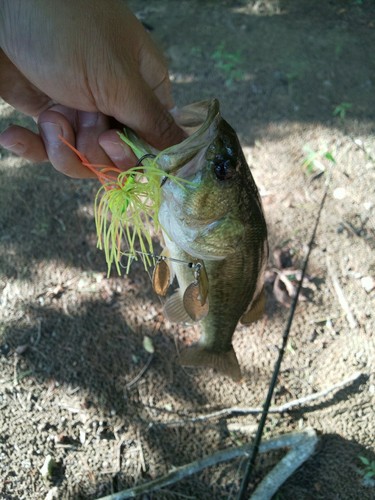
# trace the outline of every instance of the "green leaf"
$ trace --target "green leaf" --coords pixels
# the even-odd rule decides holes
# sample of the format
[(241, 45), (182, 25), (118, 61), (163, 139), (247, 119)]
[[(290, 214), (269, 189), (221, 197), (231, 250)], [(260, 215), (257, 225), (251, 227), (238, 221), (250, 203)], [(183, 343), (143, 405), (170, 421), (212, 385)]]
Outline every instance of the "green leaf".
[(326, 159), (334, 163), (336, 163), (336, 161), (333, 156), (332, 153), (328, 152), (326, 152), (324, 156)]
[(367, 457), (362, 456), (358, 456), (358, 457), (364, 465), (370, 465), (370, 463), (369, 459), (365, 458)]
[(150, 337), (146, 336), (145, 336), (143, 340), (143, 346), (146, 351), (150, 354), (153, 354), (154, 352), (154, 348), (153, 343)]

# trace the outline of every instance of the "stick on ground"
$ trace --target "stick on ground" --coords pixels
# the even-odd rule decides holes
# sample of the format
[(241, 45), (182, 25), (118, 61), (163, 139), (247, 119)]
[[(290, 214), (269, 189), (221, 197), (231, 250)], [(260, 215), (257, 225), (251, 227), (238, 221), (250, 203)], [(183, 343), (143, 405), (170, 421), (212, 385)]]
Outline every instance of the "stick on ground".
[[(269, 413), (283, 413), (304, 405), (320, 400), (327, 396), (331, 393), (338, 390), (359, 380), (364, 374), (360, 372), (356, 372), (349, 377), (321, 391), (293, 400), (285, 403), (279, 406), (270, 407)], [(167, 422), (153, 422), (152, 425), (175, 426), (184, 426), (189, 423), (196, 423), (212, 419), (243, 415), (258, 414), (263, 411), (263, 407), (229, 407), (209, 413), (192, 417), (188, 417), (184, 419)], [(154, 407), (149, 408), (158, 409)]]
[[(259, 450), (260, 454), (283, 448), (290, 448), (290, 450), (285, 456), (265, 478), (261, 482), (252, 496), (252, 500), (270, 500), (286, 479), (290, 477), (299, 466), (311, 456), (316, 446), (318, 439), (316, 432), (311, 428), (301, 432), (286, 434), (261, 443)], [(248, 457), (253, 449), (252, 445), (245, 445), (240, 447), (227, 449), (217, 452), (211, 455), (182, 466), (176, 468), (165, 475), (148, 482), (120, 492), (103, 497), (97, 500), (122, 500), (159, 490), (164, 487), (172, 485), (205, 469), (233, 459), (239, 458)]]
[(340, 305), (344, 311), (348, 322), (350, 327), (354, 329), (358, 327), (358, 323), (351, 310), (347, 299), (343, 290), (335, 273), (328, 257), (327, 256), (326, 262), (327, 260), (327, 269), (331, 279), (333, 286), (335, 292), (338, 299)]

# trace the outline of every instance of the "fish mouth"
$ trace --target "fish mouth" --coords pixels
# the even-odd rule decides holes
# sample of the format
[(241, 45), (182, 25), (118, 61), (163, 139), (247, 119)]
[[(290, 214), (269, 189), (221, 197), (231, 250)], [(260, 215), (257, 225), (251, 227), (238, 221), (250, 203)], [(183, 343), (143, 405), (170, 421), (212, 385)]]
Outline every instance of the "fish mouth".
[(172, 171), (174, 175), (180, 178), (188, 181), (194, 177), (202, 168), (202, 161), (204, 159), (208, 145), (201, 151), (200, 151), (194, 156), (188, 162), (177, 168)]
[(180, 176), (185, 179), (190, 177), (196, 173), (199, 168), (199, 162), (214, 138), (217, 131), (217, 126), (221, 118), (220, 113), (219, 101), (216, 99), (212, 99), (191, 104), (174, 113), (176, 122), (188, 135), (186, 139), (178, 144), (161, 151), (157, 157), (157, 163), (159, 167), (167, 173)]

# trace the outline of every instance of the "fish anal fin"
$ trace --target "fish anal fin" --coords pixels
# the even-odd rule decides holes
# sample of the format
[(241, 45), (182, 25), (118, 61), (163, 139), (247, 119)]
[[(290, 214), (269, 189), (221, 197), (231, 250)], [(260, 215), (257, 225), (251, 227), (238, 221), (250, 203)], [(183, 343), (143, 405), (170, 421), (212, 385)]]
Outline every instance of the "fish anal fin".
[(250, 308), (241, 316), (240, 322), (245, 325), (248, 325), (258, 320), (263, 316), (265, 307), (266, 299), (265, 291), (263, 286), (262, 290), (258, 296), (252, 304)]
[(187, 348), (180, 353), (180, 364), (184, 366), (206, 367), (215, 369), (222, 374), (230, 377), (237, 382), (241, 380), (241, 371), (233, 346), (229, 351), (223, 352), (218, 352), (212, 351), (205, 347), (199, 344), (196, 344), (188, 348)]
[(192, 323), (193, 321), (192, 319), (186, 311), (183, 302), (183, 298), (181, 294), (179, 288), (167, 299), (164, 305), (164, 313), (166, 317), (170, 322), (177, 323)]

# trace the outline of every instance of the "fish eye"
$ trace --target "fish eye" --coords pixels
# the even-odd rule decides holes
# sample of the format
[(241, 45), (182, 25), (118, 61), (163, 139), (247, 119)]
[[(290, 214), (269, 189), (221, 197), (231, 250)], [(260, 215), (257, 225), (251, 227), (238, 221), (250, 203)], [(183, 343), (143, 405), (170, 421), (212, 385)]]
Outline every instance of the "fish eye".
[(217, 179), (221, 181), (227, 180), (231, 179), (234, 175), (235, 174), (235, 170), (230, 160), (229, 159), (219, 158), (221, 159), (217, 159), (214, 163), (214, 172)]

